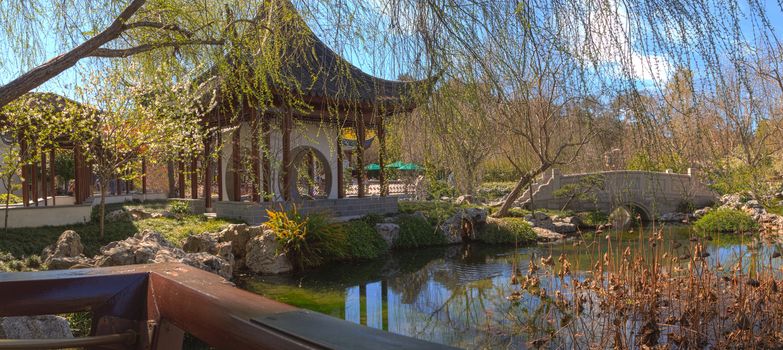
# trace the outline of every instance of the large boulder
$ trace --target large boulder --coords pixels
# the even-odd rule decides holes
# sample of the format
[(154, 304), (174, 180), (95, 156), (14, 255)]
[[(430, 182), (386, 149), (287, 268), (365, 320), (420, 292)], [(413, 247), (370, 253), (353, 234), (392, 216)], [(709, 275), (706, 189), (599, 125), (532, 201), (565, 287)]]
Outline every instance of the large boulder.
[(176, 247), (159, 233), (150, 230), (146, 230), (124, 240), (112, 242), (101, 248), (99, 255), (95, 257), (95, 265), (100, 267), (109, 266), (116, 266), (151, 263), (180, 262), (220, 275), (225, 278), (231, 278), (233, 272), (232, 267), (233, 256), (230, 252), (230, 244), (216, 245), (215, 254), (222, 254), (222, 256), (214, 255), (207, 252), (188, 253)]
[(6, 317), (0, 318), (0, 338), (5, 339), (51, 339), (74, 338), (68, 322), (65, 318), (54, 315), (41, 315), (39, 316), (26, 316)]
[(132, 218), (130, 214), (126, 211), (122, 209), (119, 209), (106, 213), (104, 219), (108, 222), (130, 221)]
[(278, 244), (275, 238), (275, 234), (271, 231), (267, 231), (260, 235), (253, 237), (248, 241), (245, 249), (246, 253), (244, 263), (247, 268), (256, 273), (263, 274), (278, 274), (292, 271), (293, 267), (287, 256), (283, 253), (278, 251)]
[(675, 212), (667, 212), (669, 213), (664, 213), (660, 215), (659, 220), (660, 222), (677, 223), (685, 221), (689, 219), (689, 215), (685, 213)]
[(475, 239), (476, 228), (486, 222), (488, 214), (486, 210), (482, 208), (466, 208), (458, 211), (453, 215), (444, 221), (439, 227), (439, 231), (444, 237), (449, 244), (461, 243), (467, 240)]
[(69, 269), (76, 267), (85, 267), (93, 264), (92, 260), (83, 255), (84, 247), (78, 234), (74, 231), (70, 230), (66, 230), (61, 234), (56, 242), (43, 250), (42, 255), (45, 264), (49, 270)]
[(141, 220), (151, 218), (153, 217), (153, 213), (148, 212), (140, 208), (133, 208), (128, 211), (128, 215), (130, 215), (131, 219), (135, 221), (136, 220)]
[(554, 242), (562, 240), (565, 238), (565, 235), (560, 233), (554, 232), (554, 231), (539, 227), (533, 227), (532, 230), (537, 236), (537, 240), (540, 242)]
[(376, 232), (386, 241), (387, 245), (391, 248), (396, 240), (399, 238), (400, 228), (398, 224), (392, 223), (379, 223), (375, 225)]
[(471, 195), (469, 195), (465, 194), (467, 195), (462, 195), (456, 198), (454, 202), (454, 203), (458, 205), (467, 204), (473, 204), (474, 202), (473, 196)]
[(576, 232), (578, 227), (574, 224), (562, 221), (553, 221), (551, 224), (551, 230), (558, 233), (565, 234), (571, 234)]
[(702, 217), (708, 213), (713, 209), (709, 207), (703, 207), (705, 208), (700, 208), (702, 209), (695, 210), (693, 214), (694, 218), (698, 219)]

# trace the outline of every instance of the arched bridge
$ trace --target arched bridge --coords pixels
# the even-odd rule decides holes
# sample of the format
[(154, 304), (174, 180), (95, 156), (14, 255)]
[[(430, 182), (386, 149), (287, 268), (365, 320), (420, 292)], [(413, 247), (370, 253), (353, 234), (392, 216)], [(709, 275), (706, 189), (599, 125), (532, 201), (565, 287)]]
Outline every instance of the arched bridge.
[(577, 211), (591, 211), (595, 210), (608, 213), (619, 207), (624, 207), (636, 210), (647, 219), (656, 218), (664, 213), (675, 212), (685, 204), (691, 204), (698, 209), (716, 202), (716, 195), (697, 179), (690, 170), (685, 174), (666, 172), (632, 171), (628, 170), (562, 175), (559, 170), (553, 169), (547, 172), (524, 193), (517, 202), (522, 206), (528, 208), (565, 209)]

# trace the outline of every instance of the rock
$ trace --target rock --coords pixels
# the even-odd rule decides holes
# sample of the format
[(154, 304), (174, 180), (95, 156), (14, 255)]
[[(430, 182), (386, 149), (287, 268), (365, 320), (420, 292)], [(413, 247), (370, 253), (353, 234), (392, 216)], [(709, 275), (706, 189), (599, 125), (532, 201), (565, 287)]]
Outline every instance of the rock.
[(694, 211), (693, 216), (697, 219), (702, 217), (712, 210), (713, 209), (709, 207), (705, 207)]
[(194, 253), (205, 252), (214, 254), (216, 250), (216, 246), (218, 243), (218, 239), (217, 235), (210, 233), (201, 233), (203, 234), (192, 235), (188, 236), (185, 242), (182, 247), (183, 251), (190, 253)]
[(145, 211), (142, 209), (138, 208), (134, 208), (128, 211), (128, 215), (130, 215), (131, 219), (135, 221), (137, 220), (141, 220), (146, 219), (153, 217), (153, 214)]
[(562, 218), (562, 222), (572, 224), (577, 227), (581, 227), (583, 224), (583, 223), (580, 217), (576, 216), (570, 216)]
[(458, 205), (467, 204), (473, 204), (474, 202), (473, 196), (471, 195), (462, 195), (456, 198), (454, 203)]
[(0, 318), (0, 338), (5, 339), (51, 339), (74, 338), (68, 322), (65, 318), (54, 315), (41, 315), (39, 316), (26, 316), (6, 317)]
[(659, 221), (664, 222), (682, 222), (688, 219), (688, 215), (684, 213), (674, 212), (670, 212), (668, 213), (660, 214)]
[(746, 202), (745, 202), (743, 206), (743, 208), (763, 208), (763, 206), (756, 200), (750, 200)]
[(396, 224), (392, 223), (379, 223), (374, 226), (379, 235), (386, 241), (387, 245), (391, 248), (396, 240), (399, 238), (400, 227)]
[(80, 268), (89, 268), (94, 264), (94, 260), (83, 256), (78, 257), (54, 257), (45, 261), (48, 269), (49, 270), (73, 269)]
[(557, 221), (552, 223), (552, 231), (562, 234), (568, 234), (575, 233), (577, 230), (577, 226), (573, 224), (561, 221)]
[(205, 248), (212, 252), (203, 251), (192, 253), (187, 253), (183, 250), (176, 247), (157, 232), (146, 230), (121, 241), (112, 242), (101, 248), (100, 253), (95, 259), (95, 265), (101, 267), (151, 263), (180, 262), (220, 275), (225, 278), (231, 278), (233, 270), (233, 256), (230, 243), (216, 243)]
[(551, 221), (551, 219), (546, 213), (540, 212), (534, 212), (532, 215), (533, 219), (537, 221)]
[(552, 242), (561, 240), (565, 238), (565, 235), (546, 229), (539, 227), (533, 227), (532, 230), (536, 233), (538, 242)]
[(58, 238), (57, 242), (45, 248), (42, 253), (42, 257), (46, 260), (55, 257), (77, 257), (83, 255), (84, 248), (79, 235), (75, 231), (69, 230), (65, 230)]
[(196, 253), (187, 254), (182, 260), (182, 262), (188, 265), (207, 271), (217, 274), (227, 279), (232, 278), (233, 269), (232, 264), (224, 258), (204, 252)]
[(47, 247), (43, 250), (42, 255), (45, 264), (49, 270), (68, 269), (78, 265), (92, 265), (93, 261), (83, 255), (84, 246), (81, 242), (80, 236), (75, 231), (69, 230), (65, 230), (58, 238), (57, 242)]
[(476, 229), (479, 225), (486, 223), (488, 213), (485, 209), (479, 208), (467, 208), (458, 211), (439, 226), (439, 231), (444, 237), (449, 244), (454, 244), (464, 242), (470, 240), (475, 239)]
[(427, 221), (428, 219), (426, 215), (423, 211), (416, 211), (411, 215), (417, 217), (423, 220)]
[(131, 217), (127, 211), (121, 209), (119, 210), (115, 210), (105, 214), (105, 220), (109, 222), (130, 221)]
[(742, 204), (742, 198), (743, 197), (738, 194), (729, 194), (721, 196), (719, 200), (721, 204), (721, 207), (726, 207), (736, 209), (740, 208)]
[(246, 246), (250, 239), (263, 234), (263, 226), (249, 226), (245, 224), (231, 224), (217, 234), (217, 240), (220, 242), (231, 242), (234, 256), (238, 258), (243, 258), (246, 254)]
[(256, 273), (265, 274), (278, 274), (292, 271), (293, 267), (287, 256), (283, 253), (278, 253), (278, 246), (273, 231), (265, 231), (262, 235), (254, 237), (249, 240), (245, 249), (246, 253), (244, 263), (247, 268)]

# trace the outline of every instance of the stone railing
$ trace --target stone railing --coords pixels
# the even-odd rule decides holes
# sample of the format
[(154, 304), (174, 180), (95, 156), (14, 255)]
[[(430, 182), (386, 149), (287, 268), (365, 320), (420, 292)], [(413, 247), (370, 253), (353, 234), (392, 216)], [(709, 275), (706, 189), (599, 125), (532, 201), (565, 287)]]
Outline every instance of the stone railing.
[[(389, 195), (411, 195), (415, 193), (415, 186), (414, 184), (401, 181), (389, 181), (388, 184)], [(378, 196), (381, 192), (381, 184), (377, 181), (371, 181), (366, 184), (366, 194), (369, 196)], [(351, 184), (346, 187), (346, 196), (354, 196), (358, 195), (358, 184)]]

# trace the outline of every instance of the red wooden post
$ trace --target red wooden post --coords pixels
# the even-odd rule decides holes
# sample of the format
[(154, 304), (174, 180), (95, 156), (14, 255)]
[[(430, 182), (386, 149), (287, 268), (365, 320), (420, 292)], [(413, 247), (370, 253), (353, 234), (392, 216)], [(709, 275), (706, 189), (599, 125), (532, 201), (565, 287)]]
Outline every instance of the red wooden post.
[(55, 156), (55, 148), (50, 149), (50, 170), (51, 184), (52, 202), (52, 206), (56, 206), (56, 199), (57, 193), (56, 178), (55, 163), (56, 165)]
[(213, 140), (213, 136), (210, 134), (205, 138), (204, 143), (204, 176), (203, 174), (204, 182), (204, 191), (203, 195), (206, 209), (212, 207), (211, 199), (212, 189), (212, 178), (213, 174), (212, 167), (211, 151), (211, 147)]
[(185, 170), (184, 161), (180, 159), (178, 163), (178, 198), (185, 198)]
[(344, 170), (343, 165), (343, 160), (344, 156), (342, 148), (342, 130), (338, 127), (338, 132), (336, 148), (337, 156), (337, 194), (338, 198), (345, 198)]
[(35, 204), (36, 207), (39, 206), (38, 200), (39, 198), (38, 183), (37, 174), (38, 176), (37, 166), (34, 162), (31, 166), (31, 176), (32, 190), (33, 200)]
[(48, 206), (48, 181), (46, 169), (47, 165), (46, 158), (46, 152), (42, 150), (41, 153), (41, 184), (42, 194), (44, 201), (44, 206)]
[(286, 111), (283, 116), (282, 121), (282, 160), (283, 162), (281, 172), (283, 183), (282, 191), (284, 200), (287, 201), (291, 199), (291, 185), (289, 177), (291, 162), (291, 131), (292, 117), (290, 111)]
[(241, 201), (240, 174), (241, 161), (240, 154), (241, 150), (240, 146), (241, 136), (241, 121), (235, 130), (232, 139), (232, 165), (233, 169), (232, 176), (233, 191), (232, 193), (234, 201)]
[(260, 160), (259, 133), (259, 126), (258, 124), (259, 114), (257, 110), (253, 110), (250, 123), (251, 127), (250, 134), (251, 132), (251, 148), (252, 170), (252, 202), (260, 202), (261, 181)]
[(142, 190), (142, 194), (146, 194), (147, 188), (147, 169), (146, 158), (142, 158), (141, 162), (142, 172), (141, 176)]
[(223, 163), (222, 152), (223, 148), (222, 139), (222, 130), (217, 130), (217, 143), (218, 147), (217, 162), (217, 181), (218, 197), (218, 201), (223, 201), (224, 196), (223, 195), (223, 187), (224, 183), (223, 176)]
[(263, 190), (266, 196), (270, 196), (272, 192), (271, 185), (271, 158), (270, 160), (271, 148), (270, 131), (269, 116), (264, 114), (261, 125), (263, 136), (264, 144), (264, 148), (262, 156), (263, 170)]
[[(81, 169), (82, 165), (81, 152), (79, 146), (73, 148), (74, 160), (74, 185), (73, 194), (75, 198), (75, 204), (82, 204), (81, 191), (81, 176), (82, 178)], [(104, 188), (109, 184), (104, 182), (100, 184)]]
[(385, 140), (385, 130), (383, 122), (383, 116), (378, 117), (377, 131), (379, 146), (379, 165), (380, 169), (379, 174), (380, 192), (380, 196), (385, 197), (388, 193), (388, 186), (385, 175), (384, 171), (385, 167), (386, 145)]
[(198, 161), (196, 155), (191, 156), (191, 167), (190, 165), (191, 173), (191, 199), (198, 199)]
[(356, 151), (357, 153), (357, 165), (356, 163), (357, 171), (358, 197), (365, 197), (365, 183), (364, 154), (365, 132), (364, 116), (360, 113), (358, 116), (356, 127), (357, 141)]
[[(29, 204), (30, 195), (29, 194), (29, 188), (28, 165), (23, 163), (22, 168), (22, 188), (23, 206), (27, 207)], [(20, 139), (20, 157), (26, 157), (28, 149), (27, 144), (24, 139)]]

